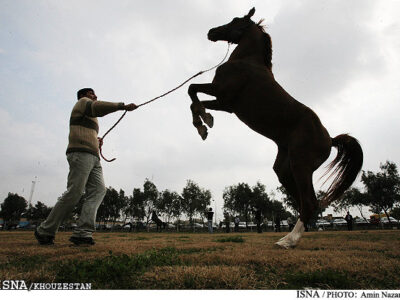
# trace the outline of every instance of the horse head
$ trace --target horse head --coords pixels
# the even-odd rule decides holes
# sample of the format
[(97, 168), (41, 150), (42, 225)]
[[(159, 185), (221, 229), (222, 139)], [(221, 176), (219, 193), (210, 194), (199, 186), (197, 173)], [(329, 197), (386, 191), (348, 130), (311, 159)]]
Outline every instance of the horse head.
[(250, 25), (255, 24), (251, 19), (255, 12), (255, 8), (253, 7), (248, 14), (241, 18), (235, 17), (230, 23), (217, 27), (210, 29), (208, 33), (208, 39), (214, 42), (219, 40), (226, 41), (231, 43), (238, 44), (241, 38), (246, 30)]

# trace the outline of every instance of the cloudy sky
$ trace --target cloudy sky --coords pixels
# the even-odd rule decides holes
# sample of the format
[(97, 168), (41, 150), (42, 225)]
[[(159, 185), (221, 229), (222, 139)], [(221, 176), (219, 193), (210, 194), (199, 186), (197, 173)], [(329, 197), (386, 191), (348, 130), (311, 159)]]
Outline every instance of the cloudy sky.
[[(378, 171), (380, 163), (389, 160), (399, 165), (400, 59), (400, 1), (340, 0), (336, 1), (306, 0), (245, 1), (241, 0), (167, 0), (117, 0), (113, 1), (85, 0), (54, 1), (0, 0), (0, 203), (10, 191), (29, 198), (32, 180), (37, 181), (32, 203), (40, 200), (51, 207), (65, 190), (68, 167), (65, 155), (68, 140), (69, 116), (76, 99), (76, 91), (83, 87), (93, 87), (101, 100), (140, 104), (173, 88), (191, 76), (218, 63), (225, 54), (228, 45), (222, 42), (212, 43), (205, 38), (209, 29), (229, 22), (233, 17), (245, 15), (253, 5), (257, 9), (253, 20), (264, 19), (273, 42), (273, 71), (278, 82), (295, 98), (313, 109), (319, 116), (332, 137), (342, 133), (350, 133), (362, 143), (365, 157), (364, 170)], [(203, 142), (192, 125), (187, 85), (174, 93), (128, 114), (106, 139), (103, 151), (106, 156), (118, 158), (114, 163), (102, 162), (106, 185), (131, 193), (134, 188), (141, 188), (146, 177), (151, 179), (160, 190), (168, 189), (181, 192), (188, 178), (211, 191), (217, 207), (217, 213), (221, 217), (222, 193), (226, 186), (243, 182), (253, 185), (258, 181), (266, 185), (268, 191), (275, 191), (279, 183), (272, 169), (277, 147), (273, 142), (253, 132), (233, 115), (214, 111), (215, 124)], [(121, 111), (99, 119), (101, 136), (120, 117)], [(210, 83), (214, 71), (195, 78), (194, 83)], [(323, 166), (315, 175), (315, 187), (320, 190), (322, 181), (317, 180), (324, 170)], [(334, 149), (325, 167), (337, 153)], [(359, 178), (355, 184), (361, 186)]]

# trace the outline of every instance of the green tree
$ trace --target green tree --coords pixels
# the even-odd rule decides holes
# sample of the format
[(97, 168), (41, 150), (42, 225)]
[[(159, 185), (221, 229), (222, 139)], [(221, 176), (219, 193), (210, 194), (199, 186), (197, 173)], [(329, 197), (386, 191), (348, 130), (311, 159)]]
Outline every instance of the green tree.
[(197, 212), (203, 220), (207, 218), (208, 209), (207, 208), (210, 204), (212, 199), (212, 195), (210, 191), (205, 189), (201, 189), (200, 200), (200, 201)]
[(272, 218), (274, 219), (277, 215), (282, 220), (288, 219), (287, 218), (292, 215), (284, 208), (284, 207), (282, 202), (277, 200), (272, 200), (272, 204), (271, 217)]
[(252, 212), (254, 217), (255, 212), (254, 208), (258, 208), (257, 207), (261, 210), (261, 214), (265, 217), (269, 215), (272, 210), (272, 202), (267, 192), (266, 193), (266, 189), (265, 185), (264, 185), (259, 182), (256, 182), (258, 183), (254, 186), (252, 188), (251, 207), (253, 208)]
[(97, 212), (97, 220), (99, 221), (103, 221), (104, 223), (107, 221), (115, 222), (116, 219), (120, 217), (121, 209), (121, 203), (120, 199), (119, 194), (114, 188), (110, 187), (108, 187), (104, 198)]
[(374, 173), (370, 171), (366, 172), (363, 171), (361, 180), (365, 186), (368, 199), (372, 211), (376, 213), (380, 213), (383, 211), (389, 218), (389, 213), (393, 208), (396, 204), (400, 203), (400, 176), (399, 176), (396, 164), (387, 160), (385, 164), (380, 164), (381, 172)]
[(207, 206), (209, 206), (212, 197), (210, 191), (200, 188), (194, 181), (188, 180), (186, 185), (183, 190), (181, 197), (181, 201), (182, 211), (189, 217), (189, 221), (193, 226), (193, 218), (198, 214), (204, 216)]
[(180, 198), (179, 193), (170, 191), (167, 189), (160, 193), (159, 198), (158, 198), (155, 206), (158, 212), (162, 213), (163, 214), (167, 217), (167, 222), (169, 223), (171, 218), (173, 217), (173, 213), (175, 208), (174, 203), (178, 202), (176, 201), (181, 199)]
[(155, 203), (156, 205), (159, 195), (159, 193), (155, 184), (148, 179), (146, 178), (145, 182), (143, 186), (143, 204), (146, 221), (146, 226), (150, 222), (152, 213), (155, 208)]
[(230, 215), (239, 215), (247, 224), (255, 214), (255, 208), (258, 207), (261, 211), (262, 215), (267, 218), (272, 216), (272, 212), (273, 206), (271, 200), (268, 195), (266, 191), (266, 187), (258, 181), (255, 186), (251, 187), (246, 183), (241, 183), (227, 187), (225, 189), (223, 193), (224, 205), (224, 212)]
[(112, 197), (110, 192), (109, 188), (107, 188), (105, 196), (102, 202), (99, 207), (96, 215), (96, 219), (98, 222), (102, 222), (106, 223), (106, 221), (110, 220), (111, 216), (111, 209), (110, 202), (112, 202), (111, 197)]
[(5, 223), (18, 223), (23, 213), (25, 213), (27, 206), (27, 202), (23, 197), (13, 193), (8, 193), (8, 195), (4, 200), (1, 206), (0, 216), (4, 219)]
[(358, 188), (353, 187), (345, 192), (342, 198), (337, 200), (331, 204), (333, 207), (335, 212), (339, 212), (348, 211), (352, 207), (356, 207), (359, 211), (361, 215), (361, 217), (365, 219), (366, 221), (366, 217), (363, 214), (362, 210), (365, 206), (369, 206), (369, 198), (366, 194), (361, 192)]
[(125, 214), (130, 217), (133, 218), (137, 219), (139, 221), (143, 220), (144, 216), (145, 216), (144, 203), (144, 197), (143, 193), (139, 188), (135, 188), (131, 197), (128, 198), (128, 204), (125, 210)]
[(97, 218), (100, 222), (101, 219), (103, 222), (110, 221), (114, 223), (119, 219), (126, 210), (128, 203), (128, 198), (125, 193), (121, 188), (118, 193), (114, 188), (110, 187), (106, 189), (106, 194), (98, 210), (97, 214)]
[(399, 220), (400, 220), (400, 206), (396, 206), (398, 207), (394, 207), (391, 212), (391, 216), (396, 219)]
[(118, 200), (115, 204), (114, 211), (115, 220), (121, 218), (119, 217), (124, 217), (124, 221), (126, 221), (127, 216), (125, 213), (127, 207), (129, 203), (129, 197), (125, 195), (125, 191), (121, 189), (120, 190), (118, 196)]
[(43, 203), (39, 201), (38, 201), (35, 206), (30, 206), (27, 211), (26, 210), (25, 216), (28, 220), (32, 221), (35, 223), (39, 223), (47, 218), (47, 217), (50, 213), (52, 209), (52, 207), (48, 207)]
[(238, 183), (237, 185), (233, 185), (225, 188), (223, 193), (224, 205), (224, 210), (228, 212), (232, 215), (237, 214), (245, 220), (246, 224), (250, 221), (250, 216), (252, 209), (253, 197), (253, 193), (250, 187), (247, 183)]
[(177, 231), (179, 231), (180, 223), (180, 218), (183, 212), (182, 205), (182, 198), (179, 194), (178, 197), (173, 199), (171, 213), (173, 218), (174, 217), (176, 220), (176, 227)]

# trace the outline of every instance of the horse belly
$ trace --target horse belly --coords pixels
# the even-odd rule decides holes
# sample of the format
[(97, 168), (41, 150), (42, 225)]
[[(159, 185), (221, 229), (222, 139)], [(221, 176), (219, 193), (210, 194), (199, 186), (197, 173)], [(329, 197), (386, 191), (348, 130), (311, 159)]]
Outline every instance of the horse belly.
[(265, 118), (259, 118), (255, 117), (252, 113), (247, 114), (244, 112), (235, 112), (236, 116), (251, 129), (260, 134), (270, 139), (275, 140), (277, 139), (279, 135), (276, 129), (276, 122), (273, 121), (275, 120), (268, 119), (265, 115)]
[(245, 92), (237, 103), (234, 108), (234, 112), (240, 120), (253, 130), (260, 134), (277, 142), (286, 137), (292, 132), (299, 120), (299, 114), (292, 112), (303, 109), (285, 95), (278, 95), (273, 91), (261, 92), (259, 88), (250, 87), (249, 90), (258, 92)]

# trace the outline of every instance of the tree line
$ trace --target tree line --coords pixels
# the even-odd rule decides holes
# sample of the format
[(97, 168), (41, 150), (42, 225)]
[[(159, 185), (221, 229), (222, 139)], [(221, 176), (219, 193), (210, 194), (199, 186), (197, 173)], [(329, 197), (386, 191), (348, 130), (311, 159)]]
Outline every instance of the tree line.
[[(142, 188), (134, 188), (131, 195), (127, 195), (122, 189), (118, 191), (111, 187), (107, 188), (106, 195), (97, 212), (97, 222), (109, 222), (114, 223), (121, 220), (125, 223), (139, 221), (149, 224), (153, 211), (169, 223), (173, 221), (178, 224), (182, 220), (188, 220), (190, 225), (197, 221), (203, 222), (207, 215), (207, 207), (211, 205), (212, 195), (210, 191), (201, 187), (192, 180), (187, 180), (186, 184), (181, 193), (167, 189), (160, 192), (151, 180), (146, 179)], [(336, 212), (345, 211), (353, 207), (357, 207), (364, 218), (362, 208), (369, 207), (371, 212), (379, 214), (383, 213), (400, 219), (400, 177), (395, 163), (388, 161), (380, 166), (380, 171), (376, 173), (369, 171), (362, 171), (361, 181), (365, 187), (361, 189), (354, 187), (345, 192), (342, 198), (334, 202), (332, 206)], [(247, 223), (254, 220), (256, 209), (260, 210), (264, 218), (271, 220), (276, 218), (285, 219), (293, 216), (291, 212), (299, 212), (298, 203), (287, 192), (282, 185), (276, 189), (283, 195), (282, 202), (274, 199), (274, 194), (270, 195), (266, 192), (266, 186), (258, 182), (255, 186), (251, 187), (246, 183), (240, 183), (226, 187), (223, 192), (223, 222), (231, 221), (235, 215)], [(18, 222), (22, 216), (37, 223), (44, 220), (52, 209), (39, 201), (33, 206), (28, 206), (27, 201), (17, 194), (9, 193), (1, 205), (0, 215), (5, 222), (12, 223)], [(70, 221), (75, 220), (79, 214), (85, 197), (84, 195), (69, 218)], [(317, 198), (321, 199), (325, 194), (321, 191), (317, 191)], [(315, 219), (322, 214), (321, 210), (315, 213)]]
[(361, 181), (363, 184), (363, 188), (361, 189), (354, 187), (346, 191), (344, 195), (340, 201), (335, 201), (332, 205), (335, 211), (343, 211), (347, 210), (351, 207), (354, 207), (358, 209), (362, 217), (364, 218), (362, 210), (363, 207), (368, 207), (371, 212), (379, 215), (383, 213), (387, 216), (390, 224), (391, 224), (390, 216), (400, 220), (400, 178), (397, 166), (394, 162), (387, 161), (380, 164), (380, 171), (376, 173), (369, 171), (362, 171)]
[[(147, 225), (151, 220), (153, 211), (161, 218), (168, 223), (174, 222), (178, 224), (185, 219), (190, 224), (197, 222), (204, 223), (212, 200), (212, 195), (210, 191), (201, 187), (192, 180), (187, 180), (186, 184), (181, 193), (167, 189), (160, 192), (151, 180), (146, 179), (142, 188), (134, 188), (132, 194), (128, 196), (122, 188), (118, 191), (112, 187), (108, 187), (104, 198), (97, 212), (96, 222), (111, 223), (121, 222), (125, 223), (142, 222)], [(251, 187), (246, 183), (239, 184), (226, 187), (223, 193), (224, 205), (224, 221), (232, 220), (235, 215), (247, 223), (253, 220), (255, 207), (259, 207), (265, 217), (271, 218), (275, 215), (279, 215), (285, 218), (292, 215), (284, 207), (280, 201), (270, 199), (265, 186), (258, 182), (256, 186)], [(10, 193), (1, 205), (0, 215), (6, 222), (16, 224), (23, 216), (37, 225), (46, 218), (52, 208), (39, 201), (35, 206), (28, 206), (27, 201), (17, 194)], [(84, 194), (65, 223), (72, 222), (78, 217), (85, 199)]]
[[(118, 191), (112, 187), (108, 187), (104, 198), (97, 212), (96, 222), (113, 223), (121, 220), (124, 222), (143, 221), (147, 224), (150, 222), (153, 211), (160, 215), (169, 222), (173, 219), (179, 222), (181, 218), (185, 216), (189, 218), (191, 224), (196, 218), (203, 219), (206, 217), (206, 209), (210, 205), (212, 197), (211, 192), (201, 187), (192, 180), (188, 180), (181, 194), (167, 189), (163, 191), (159, 192), (155, 184), (147, 178), (143, 185), (143, 189), (134, 188), (131, 196), (126, 195), (125, 191), (121, 189)], [(21, 218), (26, 218), (33, 221), (37, 224), (46, 219), (52, 208), (39, 201), (35, 206), (29, 205), (23, 197), (10, 192), (1, 205), (0, 215), (7, 224), (17, 224)], [(86, 196), (84, 194), (76, 206), (71, 215), (67, 218), (66, 222), (71, 222), (77, 219)]]
[(103, 201), (99, 208), (97, 215), (97, 221), (102, 222), (115, 222), (122, 219), (124, 222), (133, 221), (142, 221), (147, 224), (150, 222), (153, 211), (169, 223), (173, 219), (178, 222), (186, 215), (192, 225), (195, 218), (204, 219), (206, 216), (206, 211), (211, 202), (212, 196), (210, 191), (201, 187), (192, 180), (188, 180), (185, 186), (180, 194), (174, 191), (167, 189), (159, 192), (154, 183), (147, 178), (143, 185), (143, 189), (135, 188), (131, 196), (126, 196), (122, 189), (118, 192), (110, 186), (107, 190)]

